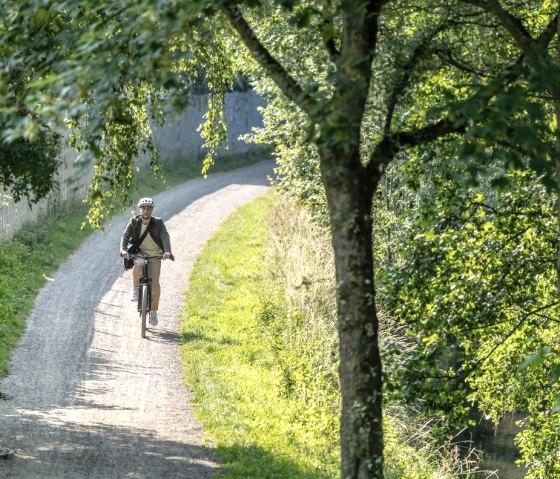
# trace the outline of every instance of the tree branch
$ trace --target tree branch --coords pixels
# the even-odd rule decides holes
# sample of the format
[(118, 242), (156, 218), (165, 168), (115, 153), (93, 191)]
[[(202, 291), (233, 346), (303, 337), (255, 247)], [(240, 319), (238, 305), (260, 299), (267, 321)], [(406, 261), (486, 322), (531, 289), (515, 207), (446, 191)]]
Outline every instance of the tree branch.
[(319, 26), (320, 32), (326, 49), (329, 55), (331, 61), (336, 64), (336, 63), (340, 56), (340, 52), (335, 44), (333, 32), (332, 9), (330, 2), (328, 2), (327, 6), (321, 11), (322, 20)]
[(401, 69), (402, 75), (399, 81), (394, 84), (393, 89), (390, 95), (388, 103), (384, 129), (384, 134), (388, 135), (390, 132), (392, 120), (398, 100), (408, 85), (413, 72), (418, 62), (426, 53), (428, 51), (427, 46), (438, 33), (444, 28), (443, 23), (423, 38), (413, 50), (410, 56)]
[(480, 77), (487, 77), (491, 76), (481, 69), (476, 69), (473, 67), (454, 58), (451, 50), (449, 49), (439, 48), (434, 50), (435, 55), (436, 54), (445, 61), (459, 70), (468, 73), (476, 75)]
[(357, 149), (359, 144), (359, 134), (368, 97), (372, 72), (372, 63), (376, 48), (380, 14), (383, 6), (387, 0), (367, 0), (361, 3), (349, 3), (343, 14), (343, 28), (340, 54), (336, 62), (337, 72), (333, 94), (328, 105), (330, 119), (323, 123), (322, 135), (327, 143), (334, 134), (341, 134), (347, 138), (347, 144)]
[(558, 305), (558, 300), (553, 302), (526, 313), (516, 325), (508, 332), (504, 338), (491, 349), (489, 353), (482, 358), (472, 364), (471, 364), (469, 368), (464, 370), (465, 377), (467, 377), (473, 373), (481, 364), (489, 359), (495, 352), (498, 349), (509, 340), (509, 339), (525, 322), (528, 318), (554, 306)]
[(120, 9), (116, 11), (112, 14), (106, 17), (105, 16), (103, 20), (98, 26), (98, 27), (102, 27), (107, 25), (109, 23), (116, 18), (120, 16), (128, 10), (136, 5), (136, 4), (132, 2), (126, 5), (125, 5)]
[(447, 117), (436, 122), (414, 130), (397, 132), (388, 134), (379, 142), (374, 150), (366, 167), (366, 171), (369, 176), (376, 179), (384, 170), (397, 153), (403, 149), (413, 147), (436, 140), (449, 134), (456, 133), (463, 133), (467, 127), (467, 121), (462, 121), (452, 120)]
[[(447, 117), (415, 130), (390, 133), (386, 132), (380, 143), (374, 148), (366, 167), (366, 174), (375, 179), (379, 176), (398, 152), (405, 148), (414, 147), (443, 137), (453, 133), (462, 133), (466, 131), (468, 123), (468, 118), (458, 118), (452, 119)], [(529, 56), (524, 52), (515, 62), (504, 70), (498, 80), (497, 85), (504, 86), (516, 80), (520, 74), (514, 69)], [(544, 47), (551, 42), (556, 32), (556, 25), (559, 15), (553, 18), (536, 40), (530, 40)], [(463, 0), (464, 2), (483, 7), (487, 2), (483, 0)], [(487, 94), (485, 100), (487, 105), (497, 93), (496, 89)]]
[(388, 0), (370, 0), (354, 6), (352, 11), (347, 12), (344, 16), (342, 47), (342, 52), (338, 66), (341, 71), (349, 70), (345, 73), (350, 77), (355, 77), (356, 73), (355, 68), (361, 69), (368, 79), (371, 77), (371, 63), (374, 53), (376, 44), (378, 27), (378, 22), (381, 11), (384, 5)]
[(332, 37), (328, 39), (327, 39), (325, 43), (325, 46), (333, 63), (337, 63), (336, 62), (340, 56), (340, 51), (337, 49), (333, 38)]
[(529, 58), (537, 58), (539, 54), (535, 51), (534, 46), (535, 40), (534, 40), (518, 18), (506, 11), (504, 9), (498, 0), (461, 0), (465, 3), (473, 5), (481, 8), (487, 12), (495, 15), (510, 34), (522, 50), (525, 56)]
[(270, 53), (259, 40), (254, 31), (244, 18), (240, 10), (237, 6), (226, 3), (221, 5), (220, 9), (231, 25), (237, 32), (253, 57), (276, 84), (284, 94), (304, 111), (313, 119), (314, 113), (317, 109), (317, 104), (311, 97), (296, 81)]
[(557, 14), (549, 23), (547, 26), (535, 41), (541, 46), (545, 46), (549, 45), (556, 33), (557, 29), (557, 23), (559, 19), (559, 14)]

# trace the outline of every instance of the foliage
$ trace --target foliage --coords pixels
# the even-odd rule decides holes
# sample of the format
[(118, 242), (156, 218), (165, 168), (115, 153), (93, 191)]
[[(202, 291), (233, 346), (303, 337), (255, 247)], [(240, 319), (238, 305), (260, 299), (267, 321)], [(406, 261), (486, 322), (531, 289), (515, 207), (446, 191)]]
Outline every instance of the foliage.
[[(391, 278), (397, 311), (406, 325), (408, 339), (415, 344), (414, 351), (401, 362), (399, 376), (405, 387), (396, 389), (409, 401), (418, 401), (428, 413), (444, 414), (450, 427), (464, 423), (469, 403), (475, 404), (497, 422), (507, 411), (527, 411), (529, 416), (518, 440), (531, 477), (558, 477), (556, 418), (553, 411), (560, 386), (555, 381), (557, 354), (548, 354), (556, 350), (558, 306), (555, 268), (558, 226), (554, 200), (534, 174), (510, 172), (508, 180), (512, 188), (493, 192), (486, 187), (472, 187), (459, 196), (453, 180), (441, 181), (432, 200), (419, 216), (403, 253), (407, 259), (407, 266), (393, 271)], [(502, 173), (495, 171), (494, 178)]]
[[(0, 111), (0, 124), (2, 132), (0, 139), (0, 183), (5, 191), (9, 191), (16, 203), (26, 196), (29, 203), (35, 203), (46, 196), (56, 185), (55, 176), (59, 163), (57, 157), (60, 145), (60, 136), (51, 126), (49, 119), (41, 121), (25, 103), (19, 101), (24, 91), (26, 83), (29, 79), (31, 68), (8, 56), (8, 45), (4, 43), (0, 47), (0, 56), (4, 57), (6, 63), (10, 63), (10, 68), (4, 69), (0, 77), (1, 81), (0, 93), (3, 99)], [(35, 42), (46, 50), (52, 47), (50, 40), (50, 29), (44, 32), (45, 36), (38, 32), (35, 25), (30, 30), (27, 39), (29, 44), (19, 46), (28, 53), (33, 50)], [(26, 135), (10, 139), (6, 132), (12, 128), (12, 123), (6, 120), (7, 111), (11, 113), (12, 121), (22, 124), (27, 120), (33, 120), (22, 127)], [(22, 29), (16, 28), (11, 39), (22, 35)], [(5, 26), (7, 21), (3, 20), (0, 25)], [(2, 28), (1, 32), (4, 36), (7, 32)]]
[(15, 202), (27, 197), (29, 203), (35, 203), (46, 196), (52, 189), (55, 182), (55, 176), (59, 164), (58, 155), (60, 148), (60, 135), (54, 133), (46, 128), (41, 128), (33, 140), (19, 138), (9, 143), (0, 140), (0, 183), (5, 191), (9, 191)]
[[(3, 137), (7, 143), (21, 137), (33, 139), (41, 124), (50, 124), (54, 129), (69, 125), (72, 130), (72, 146), (96, 159), (95, 175), (87, 198), (91, 206), (88, 219), (97, 228), (113, 213), (115, 204), (126, 204), (131, 192), (132, 178), (139, 172), (138, 163), (142, 155), (149, 155), (154, 172), (158, 171), (157, 153), (152, 141), (151, 126), (164, 120), (163, 112), (187, 107), (189, 90), (197, 80), (208, 59), (216, 60), (220, 54), (219, 40), (211, 40), (202, 24), (195, 35), (186, 36), (199, 21), (200, 12), (194, 11), (193, 16), (179, 13), (172, 2), (146, 2), (141, 5), (127, 2), (76, 2), (61, 0), (46, 5), (32, 1), (2, 2), (2, 19), (1, 23), (3, 68), (0, 78), (0, 92), (4, 98), (1, 114), (4, 122)], [(230, 76), (221, 69), (207, 69), (206, 78), (218, 110), (220, 93), (230, 86)], [(207, 121), (206, 130), (217, 135), (207, 134), (210, 149), (215, 148), (216, 136), (223, 138), (220, 115), (214, 114)]]
[[(252, 75), (258, 88), (271, 102), (266, 114), (268, 134), (260, 133), (260, 140), (274, 140), (280, 160), (281, 182), (294, 184), (302, 173), (301, 189), (317, 184), (305, 179), (318, 176), (317, 151), (313, 145), (318, 133), (316, 119), (294, 109), (246, 52), (235, 45), (235, 36), (213, 35), (225, 27), (223, 20), (213, 15), (214, 8), (202, 2), (186, 5), (174, 2), (147, 2), (140, 6), (116, 2), (60, 1), (44, 6), (31, 2), (5, 2), (2, 29), (5, 39), (2, 57), (8, 59), (2, 82), (8, 103), (15, 106), (2, 110), (7, 123), (3, 135), (9, 140), (33, 134), (43, 119), (70, 122), (76, 136), (75, 146), (94, 154), (99, 165), (89, 198), (92, 205), (90, 220), (98, 225), (97, 217), (110, 215), (112, 200), (128, 194), (138, 155), (143, 149), (152, 156), (152, 165), (157, 171), (157, 154), (151, 142), (150, 117), (162, 122), (165, 105), (183, 109), (189, 101), (185, 93), (199, 80), (201, 70), (211, 91), (211, 107), (202, 134), (208, 141), (209, 153), (214, 152), (225, 132), (220, 109), (222, 92), (230, 88), (239, 69)], [(438, 118), (448, 113), (458, 122), (464, 116), (475, 123), (462, 146), (469, 155), (488, 154), (478, 139), (507, 147), (493, 150), (492, 156), (511, 157), (515, 164), (520, 155), (515, 146), (525, 144), (524, 154), (537, 155), (533, 165), (541, 171), (550, 172), (543, 141), (554, 139), (542, 131), (543, 108), (537, 97), (551, 86), (549, 81), (554, 75), (542, 75), (543, 66), (535, 60), (515, 70), (508, 69), (517, 52), (513, 42), (487, 11), (461, 3), (432, 2), (429, 12), (421, 3), (387, 2), (380, 24), (371, 95), (364, 118), (362, 155), (365, 160), (390, 126), (402, 131), (422, 125), (426, 118)], [(319, 102), (329, 102), (337, 77), (336, 61), (345, 9), (335, 4), (287, 2), (284, 8), (264, 2), (247, 12), (256, 32), (284, 68)], [(503, 4), (529, 24), (528, 33), (538, 36), (555, 10), (552, 3)], [(505, 70), (512, 80), (524, 77), (525, 81), (502, 92), (503, 79), (498, 73)], [(326, 205), (321, 192), (314, 187), (304, 194), (313, 204)], [(316, 111), (327, 118), (335, 114), (325, 109)], [(236, 55), (229, 58), (225, 55), (233, 46)], [(556, 67), (548, 62), (548, 71)]]
[(246, 135), (247, 141), (259, 144), (268, 144), (273, 146), (273, 154), (276, 159), (277, 166), (275, 170), (276, 176), (272, 181), (281, 191), (297, 199), (303, 204), (309, 206), (314, 213), (324, 224), (328, 224), (328, 210), (326, 198), (320, 175), (320, 163), (316, 148), (309, 141), (309, 130), (300, 126), (307, 123), (301, 112), (294, 111), (286, 105), (286, 100), (276, 92), (262, 90), (261, 94), (266, 94), (268, 98), (267, 107), (262, 109), (263, 121), (263, 128), (257, 128), (250, 134)]

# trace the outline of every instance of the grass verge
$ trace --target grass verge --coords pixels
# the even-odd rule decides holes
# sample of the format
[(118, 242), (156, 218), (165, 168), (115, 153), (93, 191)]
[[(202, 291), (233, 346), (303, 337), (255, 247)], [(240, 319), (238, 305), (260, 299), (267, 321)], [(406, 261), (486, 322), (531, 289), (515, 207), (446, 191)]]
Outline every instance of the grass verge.
[[(309, 213), (271, 193), (238, 210), (226, 220), (216, 235), (205, 245), (192, 271), (182, 319), (181, 344), (186, 382), (193, 391), (195, 410), (223, 462), (223, 477), (230, 479), (333, 479), (339, 477), (338, 431), (340, 408), (337, 373), (336, 332), (332, 255), (325, 230), (312, 221)], [(462, 459), (453, 445), (439, 445), (431, 436), (429, 424), (421, 421), (405, 405), (391, 404), (385, 408), (385, 471), (387, 479), (454, 479), (476, 477), (472, 473), (476, 460)]]
[(336, 477), (320, 464), (326, 451), (313, 448), (313, 433), (309, 431), (294, 417), (298, 411), (293, 402), (284, 394), (282, 373), (275, 360), (271, 343), (265, 339), (259, 318), (263, 308), (263, 267), (267, 236), (267, 216), (275, 200), (274, 194), (268, 194), (238, 210), (227, 219), (218, 233), (207, 243), (193, 268), (184, 311), (181, 335), (186, 381), (194, 391), (194, 400), (199, 419), (214, 438), (217, 452), (224, 462), (224, 475), (229, 479), (264, 479), (268, 478), (321, 479)]
[(32, 308), (35, 297), (48, 278), (62, 263), (67, 256), (76, 249), (91, 232), (89, 228), (80, 229), (86, 210), (85, 205), (72, 205), (66, 211), (50, 215), (46, 221), (25, 226), (12, 240), (0, 242), (0, 377), (8, 373), (10, 352), (23, 332), (25, 325), (25, 319)]

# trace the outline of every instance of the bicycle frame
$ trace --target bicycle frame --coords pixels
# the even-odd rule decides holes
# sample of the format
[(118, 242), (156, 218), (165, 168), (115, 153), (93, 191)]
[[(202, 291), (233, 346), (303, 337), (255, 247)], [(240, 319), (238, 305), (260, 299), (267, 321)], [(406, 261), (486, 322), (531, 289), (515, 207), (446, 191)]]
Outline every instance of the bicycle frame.
[(137, 307), (141, 320), (141, 335), (143, 339), (146, 334), (146, 323), (147, 317), (151, 309), (152, 278), (149, 275), (149, 271), (148, 260), (153, 259), (161, 259), (164, 257), (159, 255), (155, 256), (146, 256), (139, 254), (135, 254), (130, 257), (135, 260), (139, 259), (143, 261), (142, 270), (142, 275), (139, 281), (139, 293)]

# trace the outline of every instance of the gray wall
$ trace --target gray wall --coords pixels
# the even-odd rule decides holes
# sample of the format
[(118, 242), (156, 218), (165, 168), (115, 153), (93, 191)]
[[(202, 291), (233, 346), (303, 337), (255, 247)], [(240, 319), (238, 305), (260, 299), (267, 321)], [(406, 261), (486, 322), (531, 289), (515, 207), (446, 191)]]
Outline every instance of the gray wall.
[[(83, 200), (93, 175), (93, 165), (91, 161), (77, 161), (78, 153), (70, 148), (65, 141), (66, 146), (60, 154), (61, 165), (57, 176), (58, 188), (45, 199), (30, 208), (25, 200), (15, 204), (11, 200), (9, 194), (0, 192), (0, 239), (9, 239), (26, 223), (37, 219), (56, 208), (63, 208), (67, 203)], [(166, 125), (155, 130), (155, 140), (159, 150), (162, 162), (169, 160), (182, 159), (194, 161), (201, 156), (203, 142), (197, 130), (207, 110), (207, 95), (191, 95), (187, 109), (179, 118), (168, 119)], [(255, 92), (234, 92), (226, 95), (225, 114), (228, 125), (228, 139), (225, 147), (220, 154), (227, 155), (248, 153), (259, 150), (263, 146), (243, 143), (238, 137), (251, 131), (251, 128), (261, 126), (263, 122), (257, 108), (266, 104)]]
[[(168, 118), (164, 127), (156, 131), (156, 143), (160, 152), (162, 161), (180, 158), (195, 158), (200, 155), (203, 142), (197, 129), (203, 120), (203, 115), (207, 112), (207, 95), (194, 95), (190, 97), (189, 106), (185, 113), (178, 118)], [(234, 92), (226, 95), (225, 108), (225, 118), (228, 125), (228, 132), (227, 149), (221, 150), (224, 155), (247, 153), (259, 148), (258, 145), (249, 144), (239, 141), (240, 136), (251, 131), (252, 127), (262, 126), (262, 120), (257, 108), (265, 105), (264, 100), (253, 92)]]

